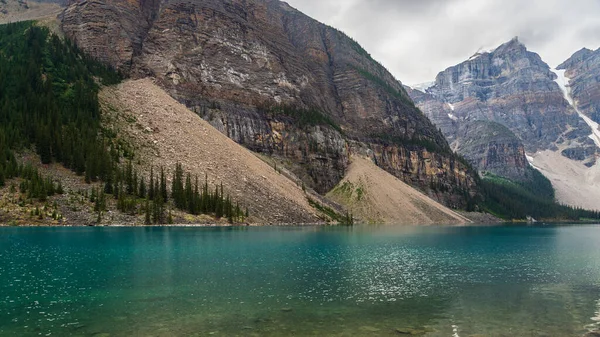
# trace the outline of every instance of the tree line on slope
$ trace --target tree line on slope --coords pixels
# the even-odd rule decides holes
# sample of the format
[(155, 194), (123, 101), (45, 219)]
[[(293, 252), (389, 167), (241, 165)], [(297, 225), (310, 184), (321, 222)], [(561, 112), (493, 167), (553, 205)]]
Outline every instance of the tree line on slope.
[(22, 22), (0, 26), (0, 182), (7, 178), (11, 178), (20, 173), (15, 167), (15, 151), (34, 147), (44, 165), (56, 161), (79, 174), (84, 174), (92, 181), (106, 178), (111, 172), (113, 159), (107, 142), (98, 136), (100, 129), (100, 110), (97, 96), (98, 90), (97, 78), (104, 84), (116, 83), (121, 78), (118, 74), (81, 54), (74, 45), (51, 34), (47, 28), (35, 26), (32, 22)]
[(193, 215), (211, 215), (218, 219), (225, 218), (229, 223), (244, 222), (249, 215), (248, 209), (243, 210), (225, 191), (223, 184), (215, 185), (214, 191), (210, 186), (206, 175), (203, 184), (199, 184), (198, 177), (194, 176), (193, 183), (191, 172), (184, 173), (183, 166), (177, 163), (172, 174), (172, 183), (169, 191), (167, 184), (167, 174), (163, 166), (155, 172), (154, 167), (151, 167), (148, 181), (138, 173), (130, 160), (125, 166), (115, 172), (113, 178), (105, 182), (103, 189), (92, 189), (89, 201), (94, 203), (94, 210), (98, 216), (98, 222), (101, 222), (103, 214), (107, 209), (106, 196), (111, 195), (116, 201), (117, 209), (124, 213), (132, 215), (144, 215), (146, 224), (173, 224), (172, 207)]
[(526, 182), (515, 182), (490, 174), (485, 174), (481, 182), (484, 199), (481, 204), (484, 210), (495, 215), (507, 220), (518, 219), (526, 219), (527, 215), (539, 220), (567, 220), (571, 221), (586, 220), (600, 220), (600, 212), (581, 209), (558, 204), (555, 200), (555, 193), (550, 181), (537, 170), (531, 169), (532, 173), (532, 177)]
[(38, 199), (42, 201), (58, 192), (62, 193), (62, 186), (43, 176), (35, 168), (18, 164), (14, 153), (34, 147), (43, 164), (58, 162), (80, 175), (84, 175), (87, 183), (104, 181), (104, 188), (100, 190), (92, 189), (90, 199), (94, 202), (99, 221), (106, 208), (106, 195), (113, 195), (120, 211), (132, 214), (141, 211), (146, 212), (146, 223), (165, 223), (171, 220), (171, 211), (167, 219), (166, 212), (171, 197), (176, 208), (194, 214), (212, 214), (218, 218), (226, 217), (230, 222), (241, 221), (248, 216), (248, 211), (242, 212), (239, 205), (226, 195), (222, 184), (210, 191), (206, 176), (204, 184), (200, 187), (196, 176), (193, 185), (191, 176), (188, 172), (184, 182), (183, 168), (179, 163), (175, 169), (171, 195), (167, 191), (166, 174), (163, 167), (155, 176), (153, 168), (148, 183), (138, 174), (130, 161), (123, 165), (121, 158), (134, 155), (120, 144), (115, 144), (110, 134), (105, 136), (101, 127), (100, 106), (98, 99), (99, 82), (104, 85), (117, 84), (122, 78), (120, 74), (81, 53), (70, 41), (60, 39), (46, 28), (37, 26), (32, 21), (0, 25), (0, 188), (8, 178), (21, 178), (21, 192), (27, 192), (28, 199)]

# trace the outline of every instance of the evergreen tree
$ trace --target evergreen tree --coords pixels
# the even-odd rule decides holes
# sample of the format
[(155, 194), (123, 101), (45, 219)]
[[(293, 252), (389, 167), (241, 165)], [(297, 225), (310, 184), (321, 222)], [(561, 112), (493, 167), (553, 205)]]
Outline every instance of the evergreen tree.
[(167, 219), (168, 224), (173, 224), (172, 210), (169, 207), (168, 217), (168, 221)]
[(106, 178), (104, 186), (104, 193), (108, 194), (112, 194), (113, 192), (113, 173), (111, 172), (106, 175)]
[(146, 198), (146, 186), (145, 181), (143, 176), (142, 175), (139, 186), (139, 190), (138, 197), (142, 198)]
[(160, 191), (163, 202), (167, 202), (168, 200), (167, 184), (166, 177), (164, 170), (164, 167), (161, 166), (160, 179)]
[(126, 187), (126, 191), (128, 195), (133, 195), (135, 190), (134, 191), (134, 187), (133, 178), (134, 178), (133, 173), (133, 166), (131, 161), (130, 159), (127, 163), (125, 175)]
[(150, 199), (148, 198), (146, 198), (145, 207), (145, 223), (146, 225), (150, 225), (151, 223), (151, 216)]
[(185, 201), (187, 205), (187, 209), (188, 213), (193, 214), (195, 213), (195, 209), (193, 192), (190, 173), (188, 173), (186, 177), (185, 187), (184, 198), (185, 196)]
[(155, 195), (154, 182), (154, 174), (153, 167), (151, 167), (149, 185), (149, 191), (148, 189), (149, 198), (150, 200), (154, 200)]
[(181, 164), (177, 163), (175, 169), (173, 177), (172, 188), (172, 196), (176, 207), (179, 209), (185, 210), (187, 206), (185, 192), (183, 184), (183, 168)]
[(133, 175), (133, 180), (132, 193), (131, 193), (134, 197), (137, 193), (138, 195), (138, 179), (137, 170), (134, 170)]

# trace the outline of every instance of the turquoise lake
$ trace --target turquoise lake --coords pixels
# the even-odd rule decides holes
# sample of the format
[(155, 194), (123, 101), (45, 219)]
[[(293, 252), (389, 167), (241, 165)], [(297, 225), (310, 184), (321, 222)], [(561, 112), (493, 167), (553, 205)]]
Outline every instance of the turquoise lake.
[(341, 227), (187, 228), (0, 228), (0, 336), (407, 336), (411, 333), (417, 336), (581, 336), (600, 327), (600, 226), (496, 227)]

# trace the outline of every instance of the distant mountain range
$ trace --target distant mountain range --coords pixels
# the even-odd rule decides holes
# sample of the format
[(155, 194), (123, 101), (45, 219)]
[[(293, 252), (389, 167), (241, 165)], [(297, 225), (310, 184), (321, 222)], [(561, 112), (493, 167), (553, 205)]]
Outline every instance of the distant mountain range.
[(407, 89), (412, 98), (425, 114), (440, 128), (450, 143), (452, 148), (469, 160), (482, 172), (488, 172), (517, 181), (531, 180), (531, 167), (537, 168), (553, 182), (560, 203), (600, 210), (600, 176), (597, 161), (600, 142), (600, 132), (596, 123), (600, 120), (600, 51), (580, 50), (556, 69), (552, 69), (536, 54), (529, 51), (516, 37), (492, 51), (477, 53), (464, 62), (440, 72), (433, 84)]

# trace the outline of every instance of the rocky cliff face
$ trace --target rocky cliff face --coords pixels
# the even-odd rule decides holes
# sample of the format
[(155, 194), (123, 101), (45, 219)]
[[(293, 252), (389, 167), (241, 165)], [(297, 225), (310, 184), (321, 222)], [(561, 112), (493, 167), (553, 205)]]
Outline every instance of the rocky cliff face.
[[(438, 75), (434, 86), (423, 92), (411, 91), (411, 95), (417, 104), (441, 129), (456, 150), (467, 157), (481, 170), (486, 170), (513, 179), (526, 179), (527, 163), (525, 152), (534, 153), (545, 150), (560, 151), (566, 156), (572, 159), (592, 160), (594, 144), (588, 136), (592, 131), (565, 99), (557, 82), (557, 76), (537, 54), (530, 52), (516, 38), (490, 52), (477, 53), (468, 60), (456, 66), (447, 69)], [(479, 121), (493, 122), (483, 124)], [(504, 126), (502, 131), (499, 125)]]
[(136, 1), (104, 0), (69, 0), (69, 5), (61, 15), (62, 29), (66, 36), (72, 40), (89, 54), (101, 61), (111, 65), (123, 72), (127, 73), (131, 67), (133, 57), (141, 52), (143, 38), (144, 38), (151, 26), (154, 16), (158, 10), (158, 0)]
[(400, 178), (435, 195), (430, 186), (441, 186), (456, 192), (442, 196), (446, 203), (463, 204), (465, 193), (474, 192), (475, 177), (451, 152), (445, 138), (415, 106), (400, 83), (355, 42), (340, 32), (317, 22), (282, 2), (274, 0), (232, 0), (148, 1), (85, 0), (72, 2), (61, 17), (64, 32), (88, 53), (134, 77), (152, 76), (175, 98), (189, 107), (237, 142), (253, 150), (287, 159), (298, 175), (309, 177), (308, 183), (321, 192), (326, 192), (337, 184), (344, 175), (350, 152), (365, 153), (377, 159), (378, 164)]
[(594, 51), (584, 48), (576, 53), (570, 58), (558, 67), (559, 70), (566, 70), (565, 76), (570, 79), (569, 84), (570, 88), (570, 92), (577, 105), (577, 108), (583, 113), (597, 123), (600, 123), (600, 49)]
[(457, 138), (461, 140), (456, 143), (456, 150), (463, 155), (478, 168), (483, 171), (490, 172), (503, 177), (518, 181), (528, 177), (528, 170), (529, 164), (526, 158), (525, 149), (521, 141), (507, 128), (499, 123), (488, 121), (474, 121), (474, 122), (462, 124), (457, 134)]

